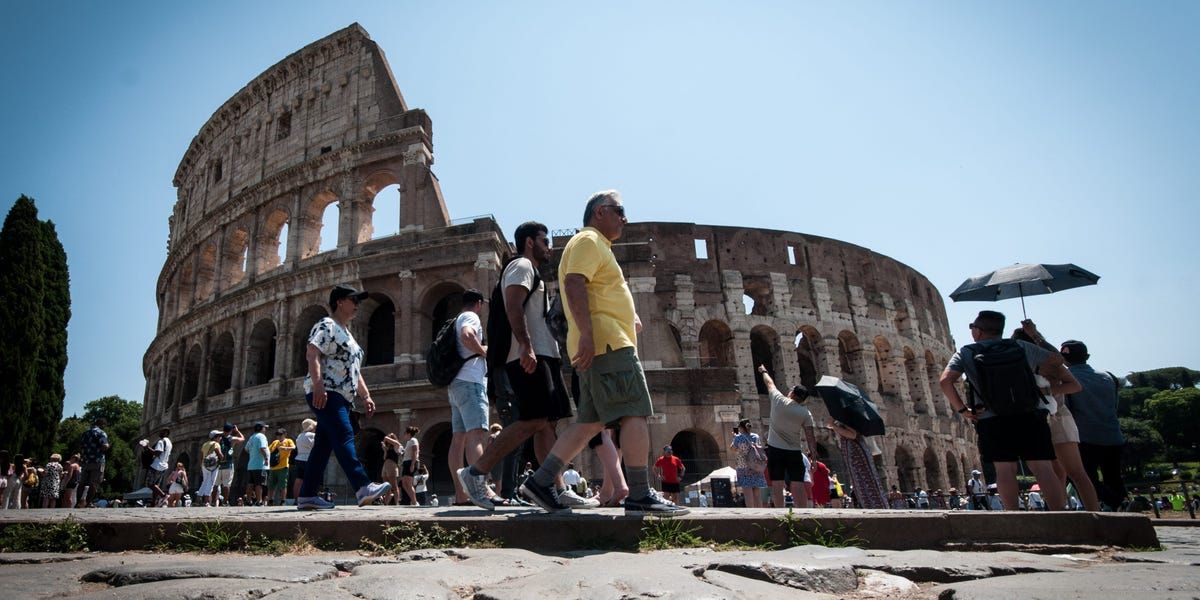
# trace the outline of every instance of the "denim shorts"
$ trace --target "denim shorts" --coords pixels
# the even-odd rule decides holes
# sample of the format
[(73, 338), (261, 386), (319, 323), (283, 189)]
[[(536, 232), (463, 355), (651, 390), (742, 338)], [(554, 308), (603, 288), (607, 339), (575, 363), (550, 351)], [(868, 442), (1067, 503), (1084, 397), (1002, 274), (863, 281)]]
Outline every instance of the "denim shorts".
[(451, 428), (453, 433), (462, 433), (477, 429), (489, 429), (489, 406), (484, 384), (462, 380), (454, 380), (449, 387), (449, 401), (451, 409)]

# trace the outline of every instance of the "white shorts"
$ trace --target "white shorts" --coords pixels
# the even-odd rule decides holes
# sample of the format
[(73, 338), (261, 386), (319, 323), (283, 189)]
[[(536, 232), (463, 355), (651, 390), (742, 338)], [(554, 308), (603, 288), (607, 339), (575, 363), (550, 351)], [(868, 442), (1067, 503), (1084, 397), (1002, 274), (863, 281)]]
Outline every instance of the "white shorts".
[(182, 495), (186, 492), (185, 488), (179, 483), (175, 482), (170, 485), (168, 493), (171, 494), (178, 494)]
[(219, 485), (226, 487), (231, 486), (234, 478), (234, 468), (223, 468), (218, 471), (216, 482)]

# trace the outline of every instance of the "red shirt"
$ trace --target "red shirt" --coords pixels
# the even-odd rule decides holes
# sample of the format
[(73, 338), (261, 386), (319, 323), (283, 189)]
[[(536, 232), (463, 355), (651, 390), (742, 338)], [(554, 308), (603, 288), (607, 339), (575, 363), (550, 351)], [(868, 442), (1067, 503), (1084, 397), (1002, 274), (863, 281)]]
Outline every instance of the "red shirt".
[(676, 484), (680, 482), (679, 473), (684, 467), (682, 461), (673, 454), (669, 456), (665, 455), (659, 457), (656, 461), (654, 466), (662, 469), (662, 482)]
[(814, 460), (812, 463), (812, 488), (811, 492), (814, 503), (820, 505), (824, 505), (830, 503), (830, 493), (829, 489), (830, 481), (830, 471), (824, 463)]

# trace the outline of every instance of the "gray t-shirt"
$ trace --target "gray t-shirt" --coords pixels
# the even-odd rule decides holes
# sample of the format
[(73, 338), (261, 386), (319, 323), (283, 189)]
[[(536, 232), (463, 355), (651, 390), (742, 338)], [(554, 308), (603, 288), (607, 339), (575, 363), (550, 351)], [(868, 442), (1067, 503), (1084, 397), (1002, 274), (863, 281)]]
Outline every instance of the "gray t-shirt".
[[(535, 290), (535, 271), (532, 263), (528, 258), (520, 257), (510, 262), (502, 276), (502, 288), (506, 290), (511, 286), (519, 286), (530, 292), (531, 296), (527, 300), (524, 311), (527, 329), (530, 336), (535, 355), (555, 358), (559, 358), (559, 347), (545, 321), (546, 305), (545, 283), (537, 277)], [(519, 347), (515, 335), (511, 335), (511, 343), (506, 362), (520, 360)]]
[(776, 388), (770, 392), (771, 410), (767, 442), (769, 446), (786, 450), (809, 451), (806, 443), (804, 427), (814, 427), (814, 420), (810, 411), (800, 403), (782, 394)]
[[(968, 380), (974, 388), (978, 388), (978, 374), (975, 369), (974, 358), (974, 353), (967, 345), (954, 353), (946, 369), (965, 374)], [(1017, 343), (1024, 349), (1026, 358), (1030, 368), (1036, 372), (1037, 367), (1053, 355), (1050, 351), (1030, 343), (1018, 340)], [(976, 408), (976, 413), (980, 419), (996, 416), (983, 407), (982, 399), (976, 398), (972, 399), (965, 399), (968, 405)], [(1008, 340), (1001, 338), (996, 338), (979, 341), (978, 343), (986, 348)]]
[(1069, 370), (1083, 388), (1080, 392), (1068, 395), (1066, 401), (1078, 427), (1080, 442), (1098, 445), (1112, 446), (1123, 445), (1125, 441), (1121, 431), (1117, 413), (1118, 397), (1115, 383), (1109, 374), (1096, 371), (1088, 364), (1070, 365)]

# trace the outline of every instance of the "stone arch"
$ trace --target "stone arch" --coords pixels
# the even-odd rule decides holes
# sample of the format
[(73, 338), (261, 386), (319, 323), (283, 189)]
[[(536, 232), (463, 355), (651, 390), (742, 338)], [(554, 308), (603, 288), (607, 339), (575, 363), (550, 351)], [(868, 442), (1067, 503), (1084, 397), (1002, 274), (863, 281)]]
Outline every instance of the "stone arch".
[(928, 490), (946, 487), (943, 482), (941, 470), (937, 455), (932, 447), (927, 447), (924, 452), (923, 461), (925, 471), (926, 489)]
[(356, 451), (359, 459), (371, 480), (375, 482), (382, 482), (382, 468), (384, 461), (384, 451), (382, 445), (383, 440), (386, 434), (380, 429), (372, 427), (361, 429), (356, 436)]
[(310, 305), (301, 312), (296, 321), (296, 327), (294, 331), (294, 352), (292, 376), (303, 377), (308, 371), (306, 356), (309, 335), (313, 326), (320, 320), (329, 315), (326, 307), (322, 305)]
[(216, 276), (216, 270), (217, 248), (215, 243), (209, 243), (204, 245), (200, 252), (197, 267), (197, 279), (195, 301), (200, 302), (206, 300), (212, 295)]
[(438, 495), (442, 502), (451, 503), (454, 498), (454, 486), (449, 467), (448, 458), (452, 435), (451, 427), (449, 422), (440, 422), (424, 430), (420, 445), (425, 456), (422, 460), (429, 467), (430, 475), (427, 485), (430, 492)]
[(875, 352), (875, 365), (878, 376), (878, 391), (882, 394), (898, 395), (900, 391), (899, 378), (892, 357), (892, 348), (890, 343), (883, 335), (877, 335), (873, 341)]
[(898, 485), (901, 491), (906, 492), (913, 492), (919, 484), (920, 486), (918, 467), (915, 459), (911, 453), (904, 445), (897, 444), (895, 452), (895, 462), (897, 469)]
[(208, 395), (216, 395), (224, 393), (233, 387), (234, 339), (232, 333), (226, 331), (219, 336), (210, 351), (207, 390)]
[(912, 402), (913, 411), (917, 414), (927, 414), (928, 399), (926, 395), (927, 386), (923, 385), (926, 376), (918, 365), (915, 353), (910, 347), (906, 346), (902, 348), (906, 376), (909, 383), (908, 389)]
[(287, 255), (287, 236), (290, 218), (289, 212), (280, 206), (276, 206), (269, 213), (263, 223), (262, 247), (258, 248), (257, 257), (257, 273), (263, 273), (271, 270), (281, 265)]
[(969, 460), (966, 454), (960, 456), (960, 461), (962, 466), (961, 475), (963, 483), (969, 478), (972, 471), (976, 469), (974, 463)]
[(245, 279), (246, 273), (246, 265), (249, 249), (249, 229), (243, 224), (239, 224), (226, 234), (225, 245), (222, 251), (221, 263), (222, 267), (219, 279), (219, 289), (223, 290), (237, 285)]
[(947, 451), (944, 456), (946, 467), (947, 488), (960, 488), (964, 486), (964, 479), (960, 470), (958, 462), (951, 452)]
[(170, 470), (174, 470), (175, 463), (183, 463), (185, 471), (191, 471), (192, 463), (189, 452), (183, 451), (178, 453), (174, 460), (169, 460), (168, 462)]
[(839, 365), (845, 380), (862, 387), (866, 381), (865, 366), (862, 360), (862, 348), (856, 335), (847, 329), (838, 333), (838, 353)]
[(467, 289), (455, 281), (444, 281), (433, 285), (422, 295), (420, 315), (425, 318), (420, 319), (421, 329), (419, 340), (423, 341), (421, 345), (423, 348), (425, 341), (431, 342), (439, 329), (445, 321), (459, 314), (462, 309), (462, 295)]
[(762, 378), (757, 371), (758, 365), (764, 365), (769, 375), (774, 379), (776, 379), (777, 359), (780, 355), (779, 344), (779, 335), (771, 326), (759, 324), (750, 330), (750, 341), (752, 361), (755, 372), (755, 378), (757, 393), (766, 394), (767, 390)]
[(169, 412), (176, 401), (176, 394), (179, 383), (178, 378), (180, 359), (178, 355), (172, 355), (167, 362), (168, 366), (167, 368), (166, 387), (164, 401), (160, 403), (160, 412), (165, 415)]
[(363, 341), (365, 341), (365, 366), (393, 364), (395, 353), (396, 308), (391, 299), (382, 293), (371, 293), (360, 308), (360, 312), (365, 312), (364, 318), (360, 317), (367, 327)]
[[(374, 172), (366, 178), (363, 188), (363, 196), (368, 199), (368, 213), (370, 217), (361, 220), (357, 234), (357, 241), (362, 242), (399, 233), (403, 203), (399, 184), (401, 177), (387, 169)], [(381, 223), (379, 217), (386, 217), (389, 222)]]
[(247, 386), (254, 386), (268, 383), (274, 376), (277, 348), (277, 331), (274, 321), (268, 317), (258, 321), (253, 325), (248, 343), (248, 348), (245, 372)]
[(184, 259), (178, 272), (179, 274), (177, 281), (177, 315), (182, 315), (187, 313), (193, 305), (195, 296), (195, 273), (193, 257), (190, 256)]
[(681, 482), (685, 485), (701, 479), (709, 473), (724, 466), (720, 454), (720, 449), (714, 438), (708, 432), (698, 429), (689, 429), (678, 432), (672, 439), (671, 444), (673, 452), (684, 464), (686, 470)]
[(950, 415), (950, 409), (948, 403), (941, 392), (939, 382), (941, 373), (941, 369), (938, 362), (931, 351), (926, 350), (925, 354), (926, 368), (926, 377), (929, 385), (930, 395), (930, 400), (936, 414)]
[(743, 282), (744, 293), (743, 301), (746, 306), (746, 314), (761, 316), (767, 316), (773, 313), (771, 283), (769, 277), (757, 277), (743, 275)]
[(184, 363), (182, 404), (187, 404), (195, 400), (199, 397), (200, 387), (200, 373), (202, 361), (202, 351), (200, 345), (197, 343), (190, 348), (186, 356)]
[(802, 325), (797, 330), (798, 342), (794, 345), (802, 384), (809, 387), (814, 386), (819, 380), (822, 374), (822, 353), (824, 345), (820, 332), (810, 325)]
[[(338, 196), (330, 190), (324, 190), (314, 195), (303, 210), (303, 218), (298, 225), (300, 229), (300, 259), (312, 257), (321, 252), (322, 238), (330, 236), (328, 232), (323, 231), (324, 216), (327, 208), (338, 203)], [(331, 233), (336, 248), (339, 233), (335, 231)]]
[(729, 327), (722, 321), (713, 319), (703, 323), (699, 333), (699, 351), (701, 367), (729, 367), (735, 364), (733, 348), (733, 334)]

